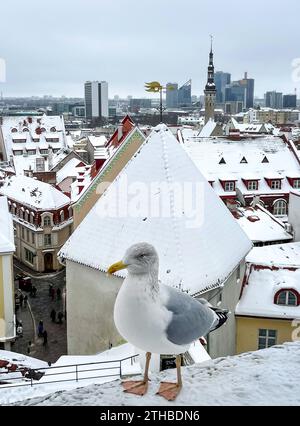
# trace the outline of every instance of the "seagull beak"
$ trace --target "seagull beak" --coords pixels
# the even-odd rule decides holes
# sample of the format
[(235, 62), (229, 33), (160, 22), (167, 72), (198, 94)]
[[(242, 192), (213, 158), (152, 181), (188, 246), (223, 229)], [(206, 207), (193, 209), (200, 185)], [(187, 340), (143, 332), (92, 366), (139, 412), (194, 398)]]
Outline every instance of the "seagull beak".
[(124, 264), (123, 261), (120, 261), (110, 266), (107, 272), (108, 275), (111, 275), (120, 270), (126, 269), (128, 265)]

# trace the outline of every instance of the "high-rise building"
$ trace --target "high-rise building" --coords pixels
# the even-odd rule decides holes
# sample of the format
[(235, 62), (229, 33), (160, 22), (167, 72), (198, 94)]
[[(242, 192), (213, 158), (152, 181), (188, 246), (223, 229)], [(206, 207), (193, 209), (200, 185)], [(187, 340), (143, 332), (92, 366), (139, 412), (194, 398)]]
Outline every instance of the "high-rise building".
[(205, 96), (205, 123), (207, 123), (210, 119), (214, 120), (215, 105), (216, 99), (216, 94), (217, 92), (214, 77), (215, 73), (214, 70), (213, 53), (212, 42), (211, 44), (211, 50), (209, 56), (208, 76), (207, 81), (204, 92)]
[(297, 106), (297, 96), (298, 95), (294, 94), (283, 95), (283, 108), (296, 108)]
[(254, 104), (254, 87), (255, 79), (249, 79), (246, 72), (244, 78), (238, 81), (234, 81), (226, 86), (225, 93), (225, 102), (243, 102), (243, 103), (245, 109), (253, 108)]
[(225, 93), (226, 85), (230, 84), (231, 82), (231, 74), (225, 72), (219, 71), (215, 73), (215, 83), (217, 92), (216, 97), (216, 101), (217, 103), (221, 103), (225, 102)]
[(191, 94), (191, 86), (192, 82), (193, 81), (189, 80), (182, 86), (178, 89), (178, 106), (181, 107), (190, 107), (192, 103)]
[(167, 83), (166, 88), (166, 107), (169, 108), (177, 108), (178, 106), (178, 84), (176, 83)]
[(278, 109), (282, 109), (283, 105), (283, 94), (279, 92), (274, 91), (270, 91), (265, 93), (265, 106), (268, 108)]
[(85, 99), (86, 117), (87, 119), (100, 118), (108, 118), (109, 113), (108, 112), (108, 83), (104, 81), (98, 82), (100, 81), (87, 81), (85, 84)]

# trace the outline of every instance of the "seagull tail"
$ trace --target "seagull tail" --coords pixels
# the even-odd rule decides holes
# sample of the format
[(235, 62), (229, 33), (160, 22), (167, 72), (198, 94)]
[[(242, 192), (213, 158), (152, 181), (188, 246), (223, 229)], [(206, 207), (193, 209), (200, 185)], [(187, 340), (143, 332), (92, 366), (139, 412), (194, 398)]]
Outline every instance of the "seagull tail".
[(230, 312), (229, 311), (225, 309), (215, 308), (211, 307), (210, 309), (212, 309), (215, 314), (216, 317), (214, 322), (210, 331), (211, 332), (216, 330), (222, 326), (226, 323), (229, 317)]

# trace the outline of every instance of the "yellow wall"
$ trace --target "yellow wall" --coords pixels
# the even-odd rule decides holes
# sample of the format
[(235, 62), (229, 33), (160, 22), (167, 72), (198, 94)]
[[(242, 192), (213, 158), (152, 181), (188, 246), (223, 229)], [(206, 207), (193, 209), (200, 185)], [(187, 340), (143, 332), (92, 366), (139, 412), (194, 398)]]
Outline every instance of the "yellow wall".
[(108, 182), (111, 183), (118, 175), (141, 146), (145, 139), (137, 129), (124, 143), (107, 167), (105, 167), (103, 172), (96, 179), (92, 186), (84, 194), (74, 206), (73, 210), (74, 222), (74, 231), (92, 208), (101, 195), (97, 193), (97, 188), (100, 183)]
[(3, 278), (3, 267), (2, 256), (0, 256), (0, 318), (4, 319), (4, 290), (3, 285), (4, 287)]
[(277, 330), (277, 340), (276, 344), (280, 344), (292, 341), (292, 333), (296, 330), (292, 326), (292, 321), (288, 320), (271, 319), (259, 318), (237, 317), (237, 327), (236, 350), (237, 354), (238, 354), (250, 351), (254, 351), (258, 350), (258, 337), (259, 329)]

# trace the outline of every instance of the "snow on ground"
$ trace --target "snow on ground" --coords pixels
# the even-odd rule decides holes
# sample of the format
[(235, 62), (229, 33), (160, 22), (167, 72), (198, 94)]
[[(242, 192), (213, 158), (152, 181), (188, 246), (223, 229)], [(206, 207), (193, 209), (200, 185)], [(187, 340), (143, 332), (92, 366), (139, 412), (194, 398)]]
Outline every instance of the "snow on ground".
[(120, 380), (102, 385), (93, 385), (63, 392), (57, 392), (45, 397), (24, 400), (16, 405), (95, 405), (99, 406), (106, 405), (110, 406), (115, 405), (131, 406), (138, 405), (183, 405), (187, 406), (204, 405), (274, 405), (300, 405), (300, 342), (296, 342), (274, 347), (266, 350), (243, 354), (238, 356), (223, 358), (184, 368), (183, 373), (184, 386), (182, 391), (175, 402), (169, 403), (155, 394), (161, 380), (175, 380), (175, 370), (169, 370), (151, 377), (148, 393), (145, 397), (138, 397), (123, 393)]

